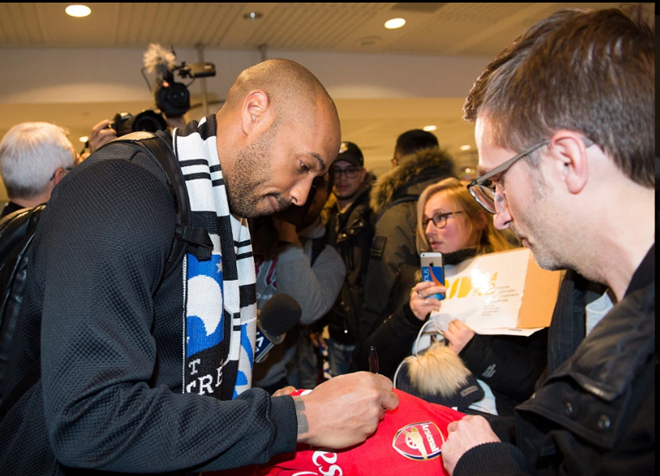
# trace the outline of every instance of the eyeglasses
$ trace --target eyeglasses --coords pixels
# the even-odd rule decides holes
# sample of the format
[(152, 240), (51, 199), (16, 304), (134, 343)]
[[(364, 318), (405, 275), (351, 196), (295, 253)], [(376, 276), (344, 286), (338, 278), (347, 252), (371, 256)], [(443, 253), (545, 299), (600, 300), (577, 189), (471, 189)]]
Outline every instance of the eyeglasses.
[[(55, 176), (57, 172), (58, 169), (59, 171), (59, 168), (55, 170), (53, 174), (49, 180), (51, 181), (55, 179)], [(64, 167), (66, 168), (62, 168), (67, 172), (71, 171), (73, 169), (70, 167)]]
[(332, 168), (332, 173), (335, 178), (339, 178), (343, 174), (346, 178), (351, 179), (356, 178), (360, 170), (360, 168), (354, 167), (350, 167), (345, 169), (336, 168)]
[[(538, 149), (550, 143), (550, 140), (543, 140), (513, 157), (492, 170), (471, 182), (467, 187), (469, 191), (479, 204), (487, 211), (492, 214), (496, 214), (502, 209), (505, 198), (503, 189), (501, 194), (497, 192), (497, 183), (493, 184), (491, 178), (501, 174), (498, 182), (500, 182), (505, 173), (519, 160), (529, 155)], [(589, 147), (595, 143), (584, 136), (582, 139), (586, 147)]]
[(457, 214), (464, 213), (461, 211), (455, 211), (457, 212), (440, 213), (434, 214), (431, 219), (424, 218), (422, 221), (422, 226), (425, 231), (427, 229), (428, 223), (432, 221), (435, 227), (439, 229), (446, 227), (448, 217)]

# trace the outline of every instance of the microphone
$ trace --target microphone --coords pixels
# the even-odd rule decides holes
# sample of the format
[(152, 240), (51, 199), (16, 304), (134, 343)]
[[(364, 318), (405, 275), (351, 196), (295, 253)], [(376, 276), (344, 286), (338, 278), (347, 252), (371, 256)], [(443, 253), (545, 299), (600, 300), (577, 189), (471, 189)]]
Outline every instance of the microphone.
[(164, 48), (159, 44), (151, 43), (146, 51), (143, 55), (143, 63), (148, 73), (156, 71), (158, 77), (167, 77), (170, 72), (174, 70), (176, 57), (173, 52)]
[(257, 321), (256, 343), (255, 350), (255, 362), (258, 363), (263, 361), (273, 346), (279, 344), (284, 340), (286, 332), (290, 331), (299, 321), (302, 314), (302, 310), (298, 302), (292, 297), (285, 293), (277, 293), (265, 303), (259, 314)]

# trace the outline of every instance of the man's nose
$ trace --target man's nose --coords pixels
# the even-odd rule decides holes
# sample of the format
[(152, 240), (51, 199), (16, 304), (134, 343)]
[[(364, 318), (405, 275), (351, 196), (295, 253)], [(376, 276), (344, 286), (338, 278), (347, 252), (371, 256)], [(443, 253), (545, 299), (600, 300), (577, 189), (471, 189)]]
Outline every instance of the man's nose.
[(290, 196), (294, 204), (298, 206), (302, 206), (306, 201), (310, 191), (312, 185), (313, 177), (309, 177), (311, 178), (303, 180), (297, 182), (292, 188), (290, 192)]
[(512, 218), (509, 209), (508, 204), (504, 203), (501, 207), (499, 206), (496, 207), (497, 212), (494, 216), (494, 226), (499, 230), (503, 230), (509, 227), (512, 221)]

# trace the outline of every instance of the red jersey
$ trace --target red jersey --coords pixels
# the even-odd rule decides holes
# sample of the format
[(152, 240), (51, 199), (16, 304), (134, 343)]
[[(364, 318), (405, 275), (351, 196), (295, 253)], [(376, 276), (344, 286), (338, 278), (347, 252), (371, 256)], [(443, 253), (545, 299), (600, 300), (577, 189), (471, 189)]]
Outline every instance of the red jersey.
[[(378, 427), (377, 431), (362, 444), (342, 450), (326, 450), (299, 443), (295, 452), (276, 456), (264, 465), (204, 474), (208, 476), (282, 476), (399, 476), (403, 475), (426, 476), (448, 475), (443, 466), (441, 454), (442, 446), (447, 436), (447, 427), (450, 422), (462, 419), (464, 414), (443, 406), (427, 402), (396, 389), (394, 391), (399, 398), (399, 406), (394, 411), (388, 411)], [(291, 395), (301, 395), (304, 391), (298, 390)]]

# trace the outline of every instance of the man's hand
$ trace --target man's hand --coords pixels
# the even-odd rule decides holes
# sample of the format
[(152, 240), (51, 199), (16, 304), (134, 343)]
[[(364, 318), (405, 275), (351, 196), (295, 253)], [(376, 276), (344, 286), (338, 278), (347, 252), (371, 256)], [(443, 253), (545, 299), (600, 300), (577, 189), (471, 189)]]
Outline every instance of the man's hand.
[(442, 447), (442, 455), (444, 467), (451, 476), (460, 458), (469, 450), (481, 444), (501, 441), (492, 430), (487, 420), (480, 416), (469, 415), (458, 421), (451, 422), (447, 427), (448, 437)]
[(99, 148), (103, 145), (116, 138), (117, 138), (117, 134), (115, 130), (109, 127), (110, 121), (106, 119), (96, 124), (92, 129), (89, 141), (89, 148), (91, 153), (95, 152)]
[(365, 372), (357, 372), (335, 377), (319, 385), (308, 395), (294, 397), (298, 422), (298, 441), (325, 448), (338, 449), (349, 447), (362, 442), (376, 431), (379, 422), (384, 417), (385, 411), (395, 409), (398, 405), (398, 398), (392, 391), (392, 382), (384, 376)]
[(475, 333), (472, 329), (460, 320), (454, 319), (456, 320), (451, 321), (447, 330), (443, 333), (445, 338), (449, 341), (449, 347), (458, 355), (464, 347), (468, 344), (470, 340), (474, 337)]

